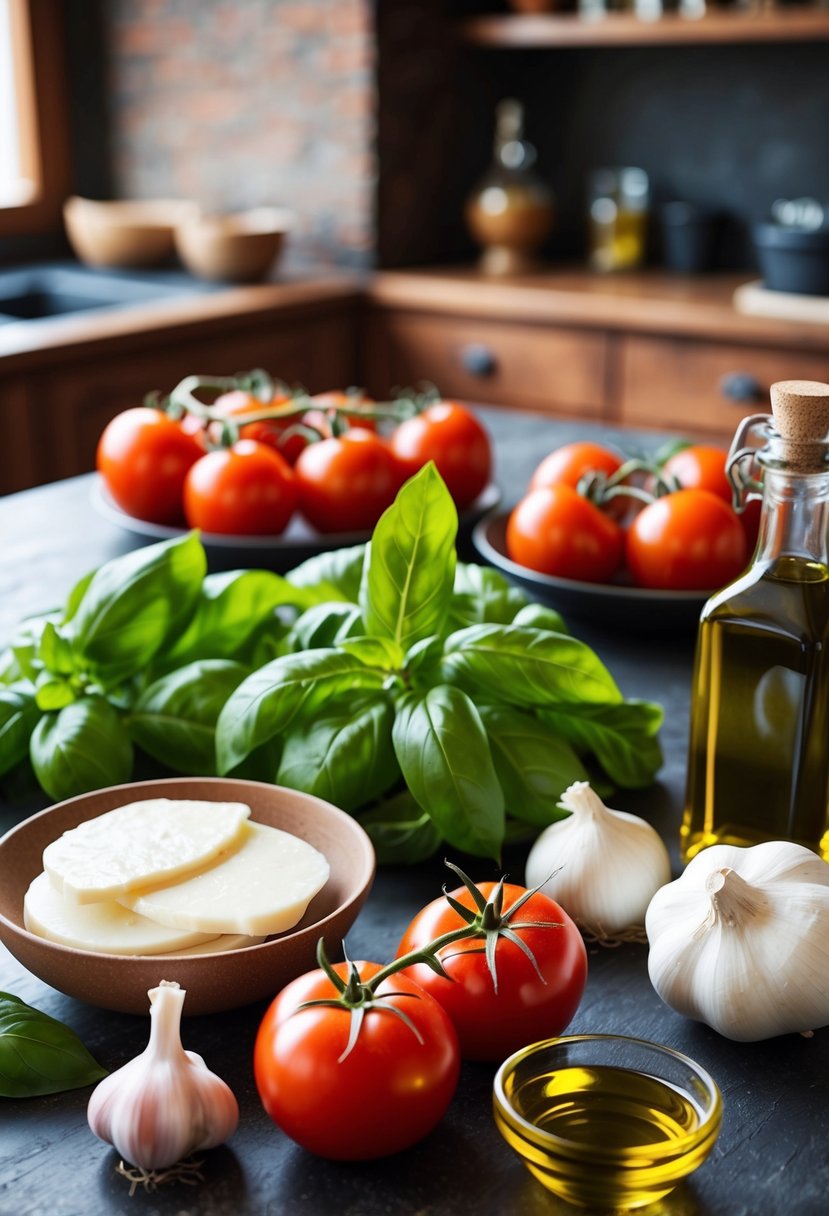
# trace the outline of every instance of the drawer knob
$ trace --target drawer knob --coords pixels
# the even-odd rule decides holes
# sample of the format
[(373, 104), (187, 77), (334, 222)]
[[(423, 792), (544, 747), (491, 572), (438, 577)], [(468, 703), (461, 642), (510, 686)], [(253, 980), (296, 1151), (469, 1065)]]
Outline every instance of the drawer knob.
[(759, 380), (750, 373), (735, 372), (724, 375), (720, 382), (720, 393), (729, 401), (740, 404), (753, 403), (758, 403), (764, 400), (765, 394)]
[(465, 371), (474, 376), (481, 377), (487, 377), (493, 375), (497, 368), (497, 360), (493, 351), (483, 343), (471, 343), (462, 348), (460, 354), (461, 363)]

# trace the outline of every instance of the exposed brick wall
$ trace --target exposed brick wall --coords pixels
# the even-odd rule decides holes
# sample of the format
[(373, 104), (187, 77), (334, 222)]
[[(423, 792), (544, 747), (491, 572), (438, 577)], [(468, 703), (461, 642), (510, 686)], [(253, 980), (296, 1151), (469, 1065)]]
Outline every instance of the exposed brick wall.
[(268, 204), (286, 205), (296, 212), (298, 225), (289, 245), (288, 259), (354, 265), (369, 263), (372, 257), (375, 156), (374, 37), (371, 0), (113, 0), (107, 5), (112, 138), (116, 192), (121, 197), (193, 197), (210, 210), (229, 210)]

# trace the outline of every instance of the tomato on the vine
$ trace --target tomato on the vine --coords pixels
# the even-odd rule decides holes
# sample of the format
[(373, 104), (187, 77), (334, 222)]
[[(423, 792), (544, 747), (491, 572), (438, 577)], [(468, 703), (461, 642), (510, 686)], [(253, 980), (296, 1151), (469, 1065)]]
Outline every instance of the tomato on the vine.
[(230, 447), (217, 449), (202, 456), (188, 471), (183, 488), (184, 511), (188, 524), (210, 533), (245, 535), (277, 535), (283, 531), (296, 507), (298, 494), (293, 471), (276, 450), (250, 439), (241, 439)]
[(492, 468), (492, 449), (487, 431), (470, 410), (457, 402), (441, 401), (400, 423), (391, 436), (390, 445), (408, 478), (430, 461), (434, 462), (458, 508), (468, 507), (488, 485)]
[(363, 428), (354, 428), (337, 437), (332, 437), (311, 443), (302, 451), (295, 465), (300, 509), (310, 524), (319, 531), (326, 533), (370, 530), (374, 526), (385, 509), (390, 506), (403, 480), (402, 471), (389, 446), (381, 437)]
[(698, 444), (682, 448), (671, 455), (662, 466), (662, 472), (675, 477), (682, 489), (705, 489), (714, 493), (730, 505), (732, 501), (732, 487), (725, 470), (727, 454), (723, 449), (710, 445)]
[(560, 484), (530, 491), (514, 508), (507, 521), (506, 544), (508, 556), (518, 564), (548, 575), (592, 582), (606, 582), (613, 578), (621, 563), (624, 547), (624, 533), (614, 520), (568, 485)]
[(116, 415), (105, 427), (97, 444), (96, 462), (109, 493), (122, 510), (140, 519), (167, 525), (182, 523), (182, 490), (188, 469), (204, 455), (204, 448), (194, 436), (185, 432), (171, 417), (159, 410), (147, 407), (135, 407)]
[(529, 483), (528, 490), (563, 484), (575, 489), (583, 476), (591, 472), (600, 472), (610, 476), (618, 471), (624, 462), (620, 456), (603, 445), (590, 441), (576, 441), (562, 446), (549, 453), (536, 468)]
[[(305, 1002), (335, 999), (339, 992), (321, 968), (298, 978), (281, 990), (264, 1015), (254, 1047), (254, 1077), (265, 1111), (287, 1135), (314, 1154), (340, 1160), (367, 1160), (392, 1154), (417, 1142), (436, 1126), (444, 1114), (457, 1086), (460, 1065), (457, 1035), (444, 1009), (411, 979), (395, 974), (378, 985), (381, 1007), (365, 1009), (354, 1045), (347, 1051), (352, 1016), (347, 1008), (324, 1005), (300, 1008)], [(376, 963), (354, 963), (362, 980), (382, 970)], [(345, 963), (334, 968), (344, 980), (348, 977)], [(411, 1023), (392, 1012), (391, 1008), (399, 1010)]]
[[(521, 948), (504, 935), (499, 936), (494, 951), (497, 991), (480, 939), (466, 938), (443, 948), (439, 957), (450, 979), (439, 976), (427, 964), (417, 963), (400, 974), (410, 976), (444, 1007), (457, 1029), (463, 1059), (500, 1060), (528, 1043), (561, 1033), (573, 1017), (583, 995), (587, 974), (587, 955), (581, 933), (566, 912), (544, 893), (536, 892), (522, 905), (508, 926), (530, 950), (539, 970)], [(443, 896), (429, 903), (414, 917), (403, 935), (397, 951), (398, 958), (420, 948), (442, 935), (454, 931), (466, 923)], [(525, 887), (504, 883), (503, 911), (507, 912), (527, 892)], [(473, 894), (464, 886), (450, 893), (464, 908), (475, 908)], [(488, 898), (499, 884), (484, 882), (474, 884), (484, 898)]]
[(708, 489), (685, 489), (658, 498), (642, 510), (632, 522), (627, 534), (626, 557), (628, 567), (636, 584), (653, 589), (686, 590), (713, 590), (722, 586), (738, 575), (744, 567), (747, 554), (746, 538), (739, 518), (730, 506)]

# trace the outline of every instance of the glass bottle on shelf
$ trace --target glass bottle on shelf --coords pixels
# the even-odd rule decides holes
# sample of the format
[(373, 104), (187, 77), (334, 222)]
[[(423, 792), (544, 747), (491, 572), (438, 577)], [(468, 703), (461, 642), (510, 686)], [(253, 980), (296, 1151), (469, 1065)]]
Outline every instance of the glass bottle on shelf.
[[(789, 839), (810, 847), (829, 861), (829, 438), (829, 385), (802, 380), (771, 385), (772, 417), (760, 414), (743, 420), (732, 445), (728, 468), (735, 488), (745, 501), (763, 495), (757, 548), (745, 573), (709, 599), (701, 614), (693, 679), (686, 802), (681, 832), (681, 850), (686, 861), (713, 843), (748, 846), (767, 840)], [(765, 443), (760, 450), (745, 443), (759, 436)]]
[(483, 247), (480, 264), (484, 273), (497, 274), (519, 273), (537, 267), (537, 252), (552, 231), (555, 213), (553, 191), (533, 170), (537, 155), (534, 146), (524, 138), (524, 110), (519, 100), (505, 99), (496, 106), (496, 122), (492, 165), (467, 202), (465, 216), (472, 237)]

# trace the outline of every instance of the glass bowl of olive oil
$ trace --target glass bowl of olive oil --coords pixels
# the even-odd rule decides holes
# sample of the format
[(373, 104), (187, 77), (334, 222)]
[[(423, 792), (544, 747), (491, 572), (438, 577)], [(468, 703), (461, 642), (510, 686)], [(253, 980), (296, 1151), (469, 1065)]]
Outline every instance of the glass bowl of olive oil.
[(673, 1049), (642, 1040), (614, 1035), (572, 1035), (548, 1039), (520, 1049), (501, 1065), (494, 1080), (493, 1099), (497, 1129), (543, 1186), (568, 1202), (591, 1210), (639, 1208), (660, 1199), (705, 1161), (717, 1139), (722, 1117), (722, 1099), (715, 1081), (700, 1065)]

